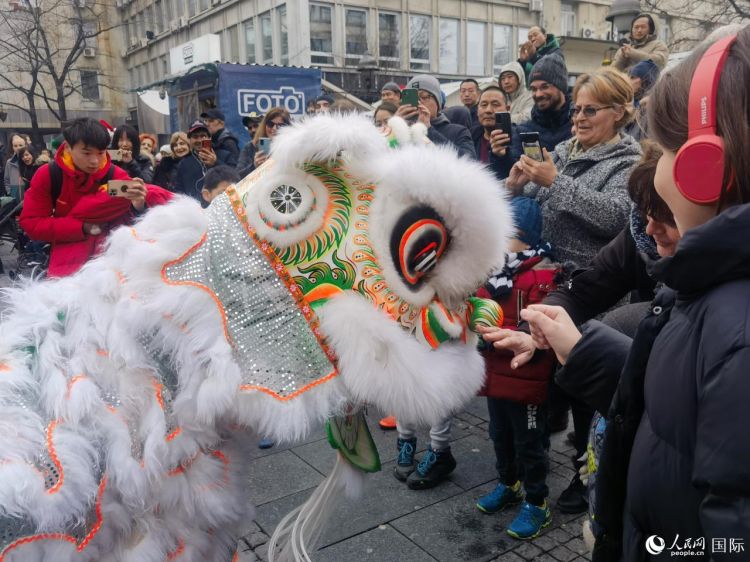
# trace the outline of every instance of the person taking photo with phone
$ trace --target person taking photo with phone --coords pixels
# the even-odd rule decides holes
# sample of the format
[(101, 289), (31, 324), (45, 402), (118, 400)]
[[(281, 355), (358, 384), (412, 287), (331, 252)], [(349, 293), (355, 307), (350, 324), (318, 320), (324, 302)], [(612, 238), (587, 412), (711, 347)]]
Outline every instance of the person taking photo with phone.
[(187, 134), (191, 150), (189, 154), (181, 159), (178, 165), (175, 180), (175, 192), (190, 196), (203, 204), (203, 199), (201, 193), (203, 186), (203, 179), (208, 169), (218, 164), (222, 164), (212, 146), (211, 136), (207, 126), (203, 121), (197, 120), (189, 128)]
[(110, 153), (114, 164), (126, 171), (131, 178), (140, 178), (146, 183), (152, 182), (153, 178), (153, 165), (150, 157), (141, 152), (140, 138), (137, 132), (133, 127), (126, 125), (121, 125), (115, 129), (111, 142), (110, 149), (114, 152)]
[[(469, 156), (476, 159), (474, 146), (469, 129), (462, 125), (451, 123), (443, 112), (443, 98), (438, 80), (430, 75), (416, 75), (408, 82), (407, 89), (402, 92), (402, 103), (396, 114), (410, 123), (419, 122), (427, 128), (427, 136), (435, 145), (449, 145), (455, 148), (460, 156)], [(417, 90), (417, 99), (409, 102), (406, 98), (406, 90)]]
[(200, 115), (209, 132), (212, 143), (212, 148), (221, 164), (227, 165), (233, 167), (237, 166), (240, 153), (239, 142), (232, 132), (226, 128), (224, 112), (217, 108), (211, 108)]
[(532, 26), (527, 33), (528, 41), (520, 45), (519, 50), (519, 57), (517, 62), (521, 65), (528, 80), (530, 83), (530, 74), (535, 64), (545, 56), (554, 55), (564, 58), (558, 39), (552, 34), (547, 34), (545, 29), (540, 26)]
[(507, 178), (513, 165), (517, 160), (519, 155), (511, 153), (511, 139), (517, 128), (511, 124), (511, 117), (504, 92), (498, 86), (488, 86), (482, 92), (479, 98), (478, 109), (478, 118), (479, 122), (471, 131), (478, 160), (488, 165), (497, 178), (501, 180)]
[[(281, 107), (274, 107), (268, 111), (261, 121), (259, 126), (250, 144), (252, 150), (248, 152), (249, 163), (242, 167), (237, 168), (240, 177), (244, 177), (259, 167), (268, 159), (270, 151), (270, 146), (273, 139), (280, 130), (291, 124), (291, 119), (290, 115), (286, 109)], [(248, 149), (247, 145), (243, 150)]]
[[(63, 132), (64, 141), (57, 150), (54, 161), (40, 167), (33, 177), (25, 198), (19, 224), (32, 240), (52, 243), (48, 272), (49, 277), (63, 277), (75, 273), (92, 257), (99, 253), (109, 232), (118, 226), (130, 223), (147, 208), (170, 201), (171, 193), (156, 186), (146, 185), (141, 178), (132, 178), (121, 168), (113, 164), (107, 149), (110, 139), (107, 129), (99, 122), (90, 118), (80, 118), (72, 121)], [(128, 180), (129, 184), (121, 196), (111, 197), (106, 186), (110, 180)]]
[(612, 67), (627, 73), (635, 65), (642, 61), (651, 60), (659, 69), (663, 69), (666, 65), (669, 54), (668, 46), (662, 41), (658, 39), (658, 30), (654, 19), (650, 14), (640, 13), (632, 20), (630, 33), (621, 40), (621, 45), (614, 57)]

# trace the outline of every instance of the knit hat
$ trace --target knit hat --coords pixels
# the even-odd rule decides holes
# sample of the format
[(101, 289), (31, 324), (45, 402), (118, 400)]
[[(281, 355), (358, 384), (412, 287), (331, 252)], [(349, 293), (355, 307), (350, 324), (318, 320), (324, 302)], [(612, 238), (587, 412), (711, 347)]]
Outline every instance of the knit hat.
[(318, 96), (315, 100), (316, 103), (322, 101), (329, 103), (329, 105), (330, 105), (336, 102), (333, 96), (329, 94), (325, 93), (321, 94), (323, 95)]
[(383, 85), (382, 89), (381, 87), (381, 92), (384, 91), (390, 91), (395, 92), (400, 98), (401, 96), (401, 89), (399, 85), (395, 82), (391, 81)]
[(639, 78), (641, 79), (641, 90), (645, 92), (651, 88), (656, 82), (660, 72), (658, 67), (651, 59), (642, 61), (630, 68), (629, 75), (630, 77)]
[(443, 108), (442, 99), (442, 92), (438, 81), (434, 76), (424, 74), (415, 76), (409, 81), (406, 87), (426, 91), (434, 97), (439, 107)]
[(528, 197), (520, 196), (516, 196), (510, 200), (511, 209), (517, 231), (516, 238), (533, 248), (539, 245), (541, 241), (542, 227), (542, 216), (541, 209), (537, 201)]
[(568, 72), (564, 60), (558, 55), (553, 54), (544, 56), (534, 65), (530, 73), (529, 84), (536, 80), (542, 80), (554, 86), (564, 93), (568, 91)]

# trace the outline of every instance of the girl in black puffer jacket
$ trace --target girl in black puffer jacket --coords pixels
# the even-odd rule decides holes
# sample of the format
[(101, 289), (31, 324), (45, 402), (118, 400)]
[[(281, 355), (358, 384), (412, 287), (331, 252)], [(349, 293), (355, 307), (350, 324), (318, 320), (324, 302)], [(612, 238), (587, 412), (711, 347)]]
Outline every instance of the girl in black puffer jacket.
[(111, 149), (120, 151), (119, 158), (113, 158), (113, 163), (127, 172), (130, 177), (135, 178), (141, 178), (146, 183), (151, 183), (153, 179), (153, 166), (151, 160), (148, 156), (141, 154), (139, 135), (134, 128), (127, 125), (122, 125), (115, 130), (111, 144)]

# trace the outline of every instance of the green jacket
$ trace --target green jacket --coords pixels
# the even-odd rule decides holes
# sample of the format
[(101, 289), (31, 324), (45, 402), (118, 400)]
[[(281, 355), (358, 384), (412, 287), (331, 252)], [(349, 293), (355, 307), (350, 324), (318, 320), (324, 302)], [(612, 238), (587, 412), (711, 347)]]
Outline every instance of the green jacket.
[(518, 59), (518, 63), (522, 66), (526, 77), (527, 87), (529, 81), (529, 77), (534, 64), (544, 56), (552, 54), (556, 54), (564, 59), (564, 54), (560, 48), (559, 40), (552, 34), (547, 34), (546, 36), (547, 40), (544, 46), (536, 51), (536, 52), (531, 58), (525, 61)]

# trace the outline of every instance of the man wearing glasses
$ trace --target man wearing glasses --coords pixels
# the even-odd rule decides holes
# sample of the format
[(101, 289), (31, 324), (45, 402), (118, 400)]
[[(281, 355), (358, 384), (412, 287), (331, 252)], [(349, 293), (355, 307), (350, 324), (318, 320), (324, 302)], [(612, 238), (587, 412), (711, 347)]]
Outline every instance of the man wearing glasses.
[[(556, 55), (548, 55), (539, 60), (534, 66), (530, 74), (530, 88), (534, 103), (531, 113), (531, 118), (518, 126), (518, 133), (539, 132), (539, 140), (542, 147), (551, 153), (556, 145), (572, 136), (572, 125), (569, 114), (570, 103), (567, 96), (568, 84), (568, 73), (563, 59)], [(517, 134), (513, 141), (517, 152), (521, 153), (520, 138)]]

